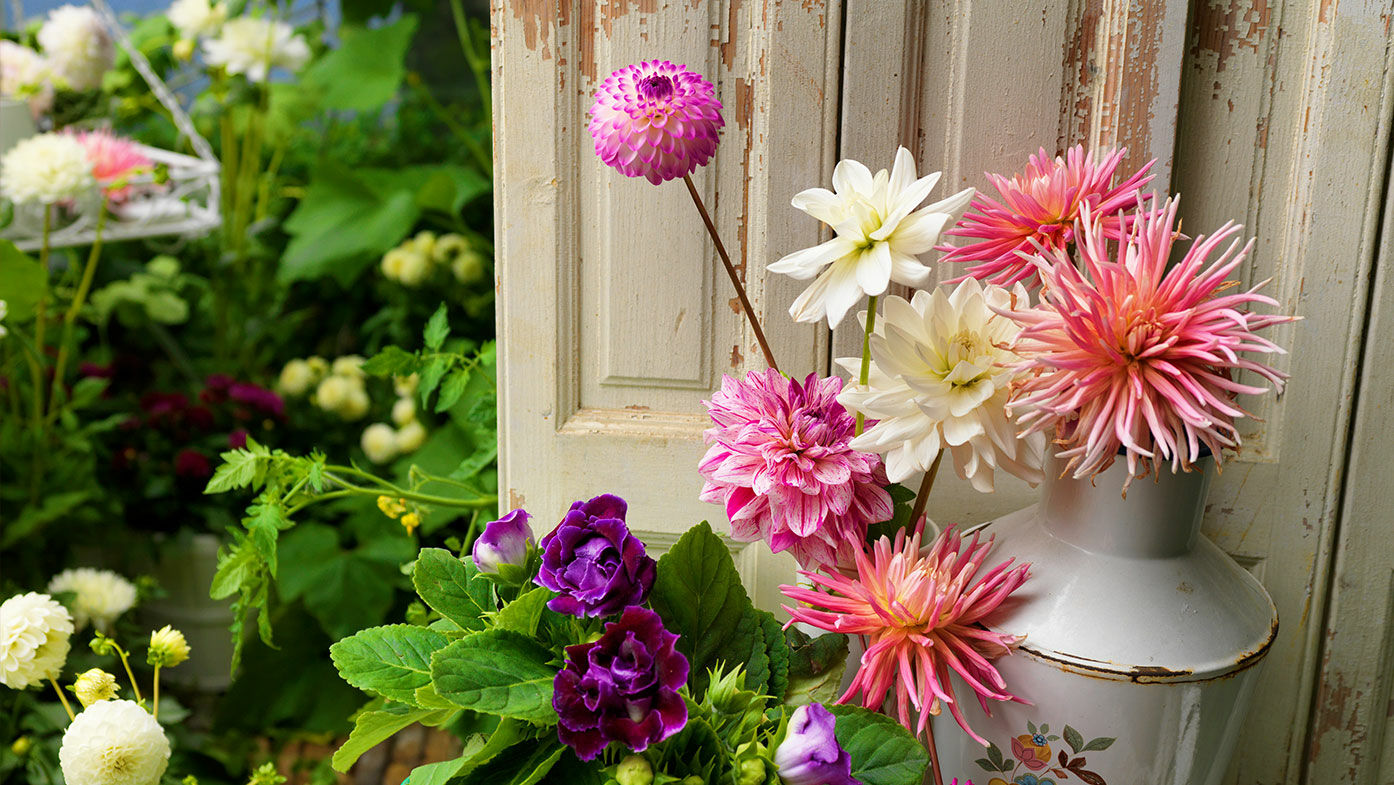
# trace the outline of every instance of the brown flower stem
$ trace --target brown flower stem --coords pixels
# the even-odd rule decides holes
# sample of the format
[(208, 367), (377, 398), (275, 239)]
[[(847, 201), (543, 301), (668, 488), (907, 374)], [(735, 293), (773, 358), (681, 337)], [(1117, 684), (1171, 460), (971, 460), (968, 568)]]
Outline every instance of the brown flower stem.
[(915, 526), (926, 508), (928, 498), (933, 487), (944, 452), (942, 448), (936, 456), (929, 470), (925, 473), (916, 496), (909, 521), (911, 526)]
[[(869, 382), (870, 360), (870, 339), (874, 331), (876, 319), (877, 296), (871, 296), (869, 300), (863, 340), (860, 370), (858, 380), (858, 384), (863, 387), (867, 386)], [(864, 431), (865, 418), (863, 412), (856, 412), (854, 435), (859, 435)]]
[(689, 175), (684, 175), (683, 180), (724, 265), (763, 353), (768, 367), (777, 371), (778, 367), (759, 322), (758, 318), (709, 214), (703, 203), (699, 194)]
[(932, 771), (935, 785), (943, 785), (943, 780), (931, 722), (926, 725), (926, 731), (925, 735), (926, 747), (929, 753)]
[(61, 688), (58, 684), (55, 679), (51, 678), (49, 680), (57, 694), (65, 710), (71, 721), (75, 719), (75, 715), (68, 701)]

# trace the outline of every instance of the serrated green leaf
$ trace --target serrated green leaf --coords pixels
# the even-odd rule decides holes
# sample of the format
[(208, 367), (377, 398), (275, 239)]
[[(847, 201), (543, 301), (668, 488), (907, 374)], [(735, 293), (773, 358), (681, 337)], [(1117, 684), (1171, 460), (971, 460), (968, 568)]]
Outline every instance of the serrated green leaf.
[(397, 93), (405, 75), (404, 56), (416, 30), (417, 18), (412, 14), (405, 14), (395, 22), (373, 28), (345, 24), (340, 31), (342, 38), (340, 46), (322, 56), (307, 68), (302, 75), (303, 86), (320, 91), (319, 100), (325, 108), (350, 111), (367, 112), (379, 109)]
[(337, 642), (330, 647), (331, 659), (341, 675), (349, 684), (370, 693), (411, 705), (417, 689), (431, 683), (430, 660), (432, 654), (450, 643), (444, 634), (422, 627), (400, 624), (367, 629)]
[(450, 366), (450, 360), (443, 356), (437, 356), (430, 359), (419, 373), (418, 392), (423, 409), (429, 405), (429, 397), (438, 387), (441, 379)]
[(462, 785), (533, 785), (542, 780), (555, 765), (567, 748), (561, 744), (554, 734), (541, 740), (524, 742), (507, 749), (488, 765), (478, 768), (462, 779), (455, 781)]
[(423, 333), (423, 339), (426, 347), (432, 351), (439, 351), (449, 334), (449, 325), (446, 306), (443, 302), (429, 319)]
[(434, 410), (438, 413), (446, 411), (457, 403), (460, 399), (469, 383), (470, 373), (463, 369), (457, 369), (448, 377), (442, 387)]
[(219, 551), (217, 567), (210, 588), (210, 599), (224, 599), (237, 593), (247, 581), (256, 564), (256, 556), (252, 548), (243, 543), (234, 543)]
[(473, 563), (462, 560), (447, 550), (427, 547), (420, 552), (413, 573), (413, 582), (419, 595), (430, 607), (466, 630), (479, 630), (484, 628), (485, 615), (495, 610), (492, 596), (492, 584), (478, 574), (478, 569)]
[(536, 587), (524, 593), (504, 606), (494, 617), (494, 628), (512, 631), (529, 637), (534, 636), (548, 600), (553, 596), (551, 591), (542, 587)]
[(408, 375), (413, 372), (419, 361), (416, 356), (394, 345), (389, 345), (377, 354), (365, 361), (362, 366), (363, 372), (372, 376), (383, 377), (399, 375)]
[(837, 717), (834, 732), (839, 746), (848, 752), (852, 760), (852, 776), (863, 785), (916, 785), (922, 782), (929, 764), (928, 754), (924, 746), (908, 731), (891, 718), (854, 705), (833, 705), (826, 707)]
[(260, 457), (245, 448), (221, 453), (223, 464), (218, 467), (204, 490), (204, 494), (213, 494), (250, 486), (256, 476)]
[(489, 630), (456, 640), (432, 656), (430, 676), (440, 696), (470, 710), (539, 723), (555, 723), (556, 713), (552, 706), (553, 681), (558, 671), (548, 664), (554, 654), (527, 637), (505, 630)]
[(332, 768), (339, 772), (347, 772), (363, 753), (412, 724), (436, 716), (445, 716), (456, 710), (452, 707), (448, 710), (400, 707), (396, 710), (378, 711), (362, 711), (356, 716), (354, 727), (348, 738), (333, 755), (331, 762)]
[(263, 503), (248, 507), (249, 517), (243, 519), (243, 523), (249, 531), (249, 537), (258, 554), (265, 563), (272, 578), (276, 577), (278, 569), (277, 540), (280, 529), (289, 524), (285, 519), (282, 510), (277, 504)]
[(420, 707), (425, 708), (445, 709), (458, 710), (455, 704), (441, 697), (436, 691), (433, 685), (428, 684), (415, 690), (415, 704)]

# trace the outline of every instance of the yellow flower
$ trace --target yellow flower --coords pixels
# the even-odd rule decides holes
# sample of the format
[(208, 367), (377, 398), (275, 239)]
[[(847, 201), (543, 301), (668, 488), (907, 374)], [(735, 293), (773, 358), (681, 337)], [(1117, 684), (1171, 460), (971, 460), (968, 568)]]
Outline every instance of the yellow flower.
[(377, 499), (377, 503), (380, 510), (389, 518), (395, 519), (402, 515), (406, 510), (405, 503), (405, 499), (393, 499), (384, 495), (380, 495)]
[(181, 632), (167, 625), (162, 628), (151, 633), (150, 644), (147, 660), (148, 664), (168, 667), (175, 667), (188, 659), (190, 654), (190, 648)]
[(316, 380), (317, 376), (308, 361), (300, 359), (293, 359), (284, 366), (279, 376), (277, 387), (278, 391), (284, 395), (297, 396), (304, 394)]
[(406, 528), (408, 535), (413, 534), (415, 529), (420, 525), (420, 517), (418, 513), (413, 512), (402, 516), (401, 520), (401, 524)]
[(115, 699), (118, 695), (115, 677), (99, 668), (93, 668), (80, 675), (72, 686), (72, 690), (78, 698), (84, 708), (100, 701)]

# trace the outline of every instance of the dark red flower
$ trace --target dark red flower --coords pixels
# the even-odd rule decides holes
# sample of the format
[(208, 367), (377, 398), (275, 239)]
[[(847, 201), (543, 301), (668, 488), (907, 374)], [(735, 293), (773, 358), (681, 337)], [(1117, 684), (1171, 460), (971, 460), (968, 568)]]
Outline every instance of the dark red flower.
[(196, 478), (205, 478), (212, 475), (212, 466), (207, 457), (195, 450), (187, 448), (182, 450), (176, 455), (174, 464), (176, 475), (183, 477)]

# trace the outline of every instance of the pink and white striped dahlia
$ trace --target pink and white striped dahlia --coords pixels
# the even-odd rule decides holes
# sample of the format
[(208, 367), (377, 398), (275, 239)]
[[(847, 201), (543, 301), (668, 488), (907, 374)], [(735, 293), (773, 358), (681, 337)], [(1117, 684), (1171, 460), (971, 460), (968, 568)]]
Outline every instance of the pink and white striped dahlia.
[[(991, 660), (1008, 653), (1022, 638), (985, 629), (981, 623), (1029, 577), (1029, 566), (1009, 559), (978, 575), (994, 539), (980, 542), (976, 533), (965, 546), (958, 531), (951, 526), (936, 538), (928, 554), (921, 554), (919, 532), (908, 538), (902, 530), (893, 542), (884, 536), (872, 547), (872, 554), (858, 553), (856, 577), (802, 572), (816, 588), (781, 586), (782, 593), (801, 604), (796, 607), (784, 606), (791, 618), (831, 632), (865, 636), (868, 642), (855, 677), (838, 702), (847, 704), (860, 692), (860, 705), (872, 710), (880, 709), (893, 689), (899, 722), (912, 732), (923, 733), (931, 716), (940, 714), (944, 703), (963, 730), (984, 746), (989, 743), (969, 727), (958, 706), (949, 674), (955, 671), (974, 692), (986, 714), (991, 714), (987, 700), (1027, 702), (1010, 693)], [(920, 715), (912, 728), (909, 711), (912, 706)]]
[(114, 203), (119, 203), (129, 198), (133, 192), (133, 187), (130, 183), (131, 178), (139, 174), (150, 173), (153, 169), (153, 162), (141, 152), (137, 144), (128, 139), (114, 134), (107, 130), (69, 132), (82, 146), (87, 159), (91, 165), (93, 177), (102, 189), (107, 199)]
[(1064, 249), (1074, 238), (1074, 226), (1083, 206), (1089, 205), (1095, 215), (1105, 216), (1104, 230), (1111, 240), (1122, 236), (1132, 218), (1121, 213), (1139, 206), (1138, 190), (1152, 179), (1150, 162), (1115, 186), (1112, 181), (1127, 149), (1086, 153), (1078, 144), (1061, 157), (1050, 158), (1043, 147), (1031, 157), (1024, 172), (1009, 179), (998, 174), (984, 173), (1001, 195), (1001, 202), (980, 193), (972, 200), (970, 211), (945, 235), (971, 239), (960, 247), (940, 246), (937, 250), (947, 252), (940, 262), (972, 263), (966, 274), (952, 282), (968, 277), (1007, 287), (1022, 281), (1033, 288), (1040, 283), (1034, 265), (1017, 253), (1035, 254), (1037, 245), (1049, 249)]
[(1169, 269), (1178, 199), (1171, 199), (1155, 212), (1140, 207), (1114, 258), (1110, 258), (1105, 223), (1086, 207), (1081, 217), (1076, 257), (1081, 273), (1060, 248), (1035, 260), (1044, 280), (1041, 306), (1007, 313), (1023, 327), (1013, 348), (1029, 376), (1018, 382), (1008, 409), (1024, 409), (1019, 419), (1026, 432), (1051, 432), (1076, 479), (1096, 474), (1110, 466), (1120, 452), (1126, 451), (1131, 480), (1142, 469), (1159, 472), (1162, 461), (1169, 461), (1173, 471), (1190, 469), (1208, 447), (1219, 462), (1222, 447), (1239, 447), (1241, 437), (1233, 421), (1248, 414), (1236, 404), (1236, 395), (1264, 393), (1268, 388), (1235, 381), (1236, 372), (1249, 370), (1281, 391), (1286, 375), (1263, 363), (1239, 357), (1242, 352), (1283, 353), (1281, 347), (1257, 335), (1258, 330), (1295, 319), (1281, 314), (1254, 314), (1244, 309), (1254, 304), (1278, 305), (1275, 300), (1257, 293), (1267, 280), (1248, 290), (1222, 294), (1237, 283), (1224, 279), (1244, 261), (1252, 246), (1235, 239), (1212, 261), (1213, 251), (1242, 228), (1230, 221), (1209, 237), (1196, 237), (1180, 262)]
[(588, 128), (594, 140), (596, 152), (605, 163), (629, 177), (644, 176), (654, 185), (687, 175), (707, 162), (715, 152), (723, 122), (720, 103), (710, 82), (685, 66), (652, 59), (616, 70), (597, 89)]
[(749, 372), (743, 380), (728, 376), (706, 405), (714, 425), (703, 434), (711, 446), (698, 467), (705, 480), (701, 500), (725, 505), (733, 539), (744, 543), (763, 539), (775, 553), (789, 549), (801, 565), (808, 568), (853, 569), (869, 524), (891, 519), (893, 510), (880, 457), (850, 448), (856, 420), (836, 399), (843, 383), (836, 377), (820, 379), (812, 373), (801, 384), (771, 369)]

